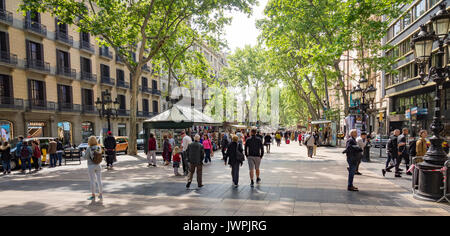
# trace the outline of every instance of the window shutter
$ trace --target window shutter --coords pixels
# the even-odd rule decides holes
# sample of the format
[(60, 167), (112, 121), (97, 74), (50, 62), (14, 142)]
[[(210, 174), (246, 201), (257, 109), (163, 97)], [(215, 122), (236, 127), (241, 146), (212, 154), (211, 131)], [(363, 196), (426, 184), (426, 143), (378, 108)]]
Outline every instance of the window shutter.
[(44, 66), (45, 66), (44, 63), (45, 60), (43, 59), (45, 58), (44, 55), (44, 48), (43, 44), (39, 44), (40, 46), (39, 45), (40, 49), (40, 60), (42, 61), (43, 65)]
[(5, 32), (5, 39), (6, 43), (5, 41), (6, 47), (6, 51), (9, 55), (10, 51), (10, 47), (9, 38), (9, 33), (7, 32)]
[(28, 40), (26, 40), (26, 56), (28, 61), (31, 60), (31, 48), (30, 41)]

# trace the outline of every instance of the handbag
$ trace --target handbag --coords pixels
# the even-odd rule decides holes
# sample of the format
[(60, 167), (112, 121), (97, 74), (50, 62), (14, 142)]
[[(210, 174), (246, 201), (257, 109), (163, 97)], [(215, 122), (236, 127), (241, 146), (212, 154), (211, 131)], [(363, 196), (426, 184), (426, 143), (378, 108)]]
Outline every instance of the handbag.
[(239, 162), (243, 162), (245, 161), (245, 157), (243, 153), (238, 150), (236, 150), (236, 158)]

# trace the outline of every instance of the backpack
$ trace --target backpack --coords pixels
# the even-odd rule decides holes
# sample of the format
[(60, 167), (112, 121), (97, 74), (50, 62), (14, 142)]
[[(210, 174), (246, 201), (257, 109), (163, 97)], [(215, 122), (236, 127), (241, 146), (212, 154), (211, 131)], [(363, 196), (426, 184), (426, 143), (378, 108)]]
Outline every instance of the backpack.
[(245, 157), (243, 153), (240, 151), (239, 150), (239, 145), (240, 145), (242, 144), (238, 144), (238, 146), (236, 148), (236, 158), (240, 163), (241, 161), (241, 163), (245, 161)]
[(102, 148), (98, 148), (98, 150), (94, 150), (93, 153), (93, 155), (91, 155), (91, 159), (93, 163), (98, 165), (99, 164), (102, 162), (103, 158), (102, 152), (101, 149)]
[(28, 148), (28, 146), (22, 146), (21, 151), (21, 157), (24, 158), (28, 158), (30, 154)]

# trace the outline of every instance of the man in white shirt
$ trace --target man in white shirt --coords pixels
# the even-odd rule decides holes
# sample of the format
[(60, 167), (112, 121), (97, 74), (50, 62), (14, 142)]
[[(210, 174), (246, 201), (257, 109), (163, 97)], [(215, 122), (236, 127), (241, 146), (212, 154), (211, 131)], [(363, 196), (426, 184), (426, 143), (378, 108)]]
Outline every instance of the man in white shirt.
[(191, 145), (192, 141), (192, 140), (190, 136), (186, 135), (185, 131), (182, 131), (181, 134), (182, 138), (182, 142), (181, 145), (182, 151), (181, 153), (182, 157), (183, 171), (185, 176), (187, 176), (189, 168), (188, 164), (187, 159), (186, 151), (190, 143)]
[[(367, 134), (366, 132), (362, 132), (360, 136), (356, 139), (356, 141), (359, 147), (363, 150), (364, 150), (368, 142), (367, 138)], [(361, 157), (359, 162), (358, 162), (355, 174), (358, 175), (362, 175), (359, 171), (359, 166), (361, 163)]]

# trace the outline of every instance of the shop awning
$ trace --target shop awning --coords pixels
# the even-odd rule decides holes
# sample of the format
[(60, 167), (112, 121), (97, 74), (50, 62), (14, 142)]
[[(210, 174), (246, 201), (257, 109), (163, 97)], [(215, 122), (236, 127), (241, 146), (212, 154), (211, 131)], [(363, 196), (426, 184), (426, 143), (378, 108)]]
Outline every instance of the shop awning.
[(144, 121), (144, 128), (163, 129), (182, 129), (191, 127), (194, 125), (198, 125), (219, 126), (223, 124), (215, 120), (209, 116), (193, 108), (188, 106), (174, 105), (172, 108), (150, 119)]

